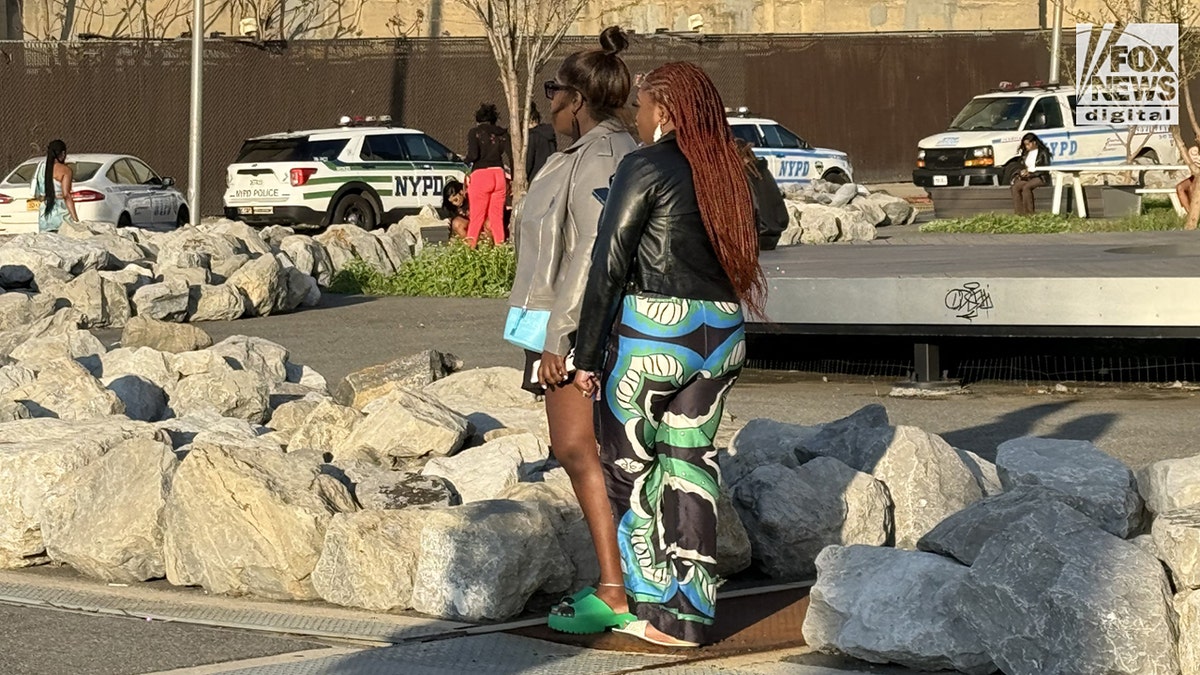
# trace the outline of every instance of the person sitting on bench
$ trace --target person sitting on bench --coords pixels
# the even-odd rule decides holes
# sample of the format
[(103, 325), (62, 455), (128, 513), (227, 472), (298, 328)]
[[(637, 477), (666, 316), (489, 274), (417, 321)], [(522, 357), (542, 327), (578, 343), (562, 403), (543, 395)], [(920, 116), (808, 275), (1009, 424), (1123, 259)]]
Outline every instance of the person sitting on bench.
[(1018, 215), (1033, 215), (1035, 208), (1033, 190), (1049, 184), (1048, 175), (1045, 171), (1034, 171), (1038, 167), (1049, 166), (1051, 153), (1039, 137), (1032, 133), (1028, 133), (1022, 138), (1020, 153), (1023, 157), (1022, 168), (1014, 180), (1011, 186), (1015, 212)]

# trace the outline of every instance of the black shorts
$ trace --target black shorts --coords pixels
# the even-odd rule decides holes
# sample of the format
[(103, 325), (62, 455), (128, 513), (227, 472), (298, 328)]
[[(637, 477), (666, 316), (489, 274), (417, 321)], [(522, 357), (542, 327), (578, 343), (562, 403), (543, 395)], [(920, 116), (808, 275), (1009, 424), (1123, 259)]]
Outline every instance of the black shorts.
[[(541, 353), (525, 350), (526, 360), (521, 388), (536, 395), (543, 395), (547, 392), (538, 382), (538, 371), (541, 360)], [(574, 335), (572, 335), (572, 347), (567, 356), (567, 363), (568, 371), (567, 378), (562, 384), (569, 385), (577, 373), (573, 367), (574, 346), (573, 341)]]

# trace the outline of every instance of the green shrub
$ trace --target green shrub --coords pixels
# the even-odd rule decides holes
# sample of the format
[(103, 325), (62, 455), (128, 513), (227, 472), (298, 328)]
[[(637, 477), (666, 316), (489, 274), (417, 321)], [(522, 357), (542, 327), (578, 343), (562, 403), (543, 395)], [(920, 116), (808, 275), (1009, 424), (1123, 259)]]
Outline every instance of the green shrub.
[(1074, 215), (1065, 216), (1042, 213), (1027, 216), (999, 213), (983, 214), (969, 218), (940, 220), (920, 226), (920, 232), (943, 233), (1019, 234), (1040, 234), (1078, 232), (1109, 232), (1175, 230), (1183, 228), (1184, 219), (1178, 216), (1168, 202), (1165, 207), (1156, 203), (1143, 209), (1143, 214), (1116, 219), (1080, 218)]
[(352, 261), (334, 277), (329, 290), (334, 293), (375, 295), (498, 298), (507, 297), (512, 287), (516, 270), (515, 251), (510, 244), (493, 245), (485, 240), (474, 251), (459, 239), (445, 244), (428, 245), (416, 256), (403, 264), (395, 274), (386, 275), (360, 260)]

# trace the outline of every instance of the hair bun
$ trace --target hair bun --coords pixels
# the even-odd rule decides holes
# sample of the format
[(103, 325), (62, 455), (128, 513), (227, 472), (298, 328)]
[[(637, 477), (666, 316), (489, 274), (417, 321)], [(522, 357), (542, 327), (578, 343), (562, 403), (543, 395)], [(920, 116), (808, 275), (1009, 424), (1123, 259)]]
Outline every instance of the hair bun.
[(615, 56), (619, 55), (629, 47), (628, 38), (619, 26), (611, 26), (604, 29), (600, 36), (600, 44), (606, 55)]

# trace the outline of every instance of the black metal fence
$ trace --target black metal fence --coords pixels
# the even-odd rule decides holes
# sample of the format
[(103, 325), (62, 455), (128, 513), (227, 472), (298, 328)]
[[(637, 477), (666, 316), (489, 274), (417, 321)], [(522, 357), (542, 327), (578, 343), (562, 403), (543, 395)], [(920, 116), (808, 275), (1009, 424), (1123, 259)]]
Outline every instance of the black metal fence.
[[(861, 181), (909, 180), (918, 139), (941, 130), (970, 97), (1003, 81), (1033, 80), (1045, 75), (1050, 60), (1044, 36), (1037, 31), (975, 33), (709, 37), (638, 36), (625, 56), (632, 71), (641, 73), (667, 61), (691, 60), (708, 70), (729, 106), (745, 105), (790, 127), (814, 145), (848, 151)], [(505, 106), (488, 44), (480, 39), (302, 41), (278, 48), (220, 39), (207, 42), (205, 57), (203, 213), (219, 212), (225, 172), (244, 138), (265, 133), (332, 126), (342, 114), (390, 114), (397, 123), (425, 130), (460, 152), (476, 106), (485, 99)], [(186, 189), (190, 44), (186, 41), (126, 41), (118, 42), (0, 42), (0, 172), (42, 151), (49, 140), (62, 137), (73, 152), (120, 152), (138, 155)], [(562, 55), (595, 43), (574, 37), (561, 46)]]

